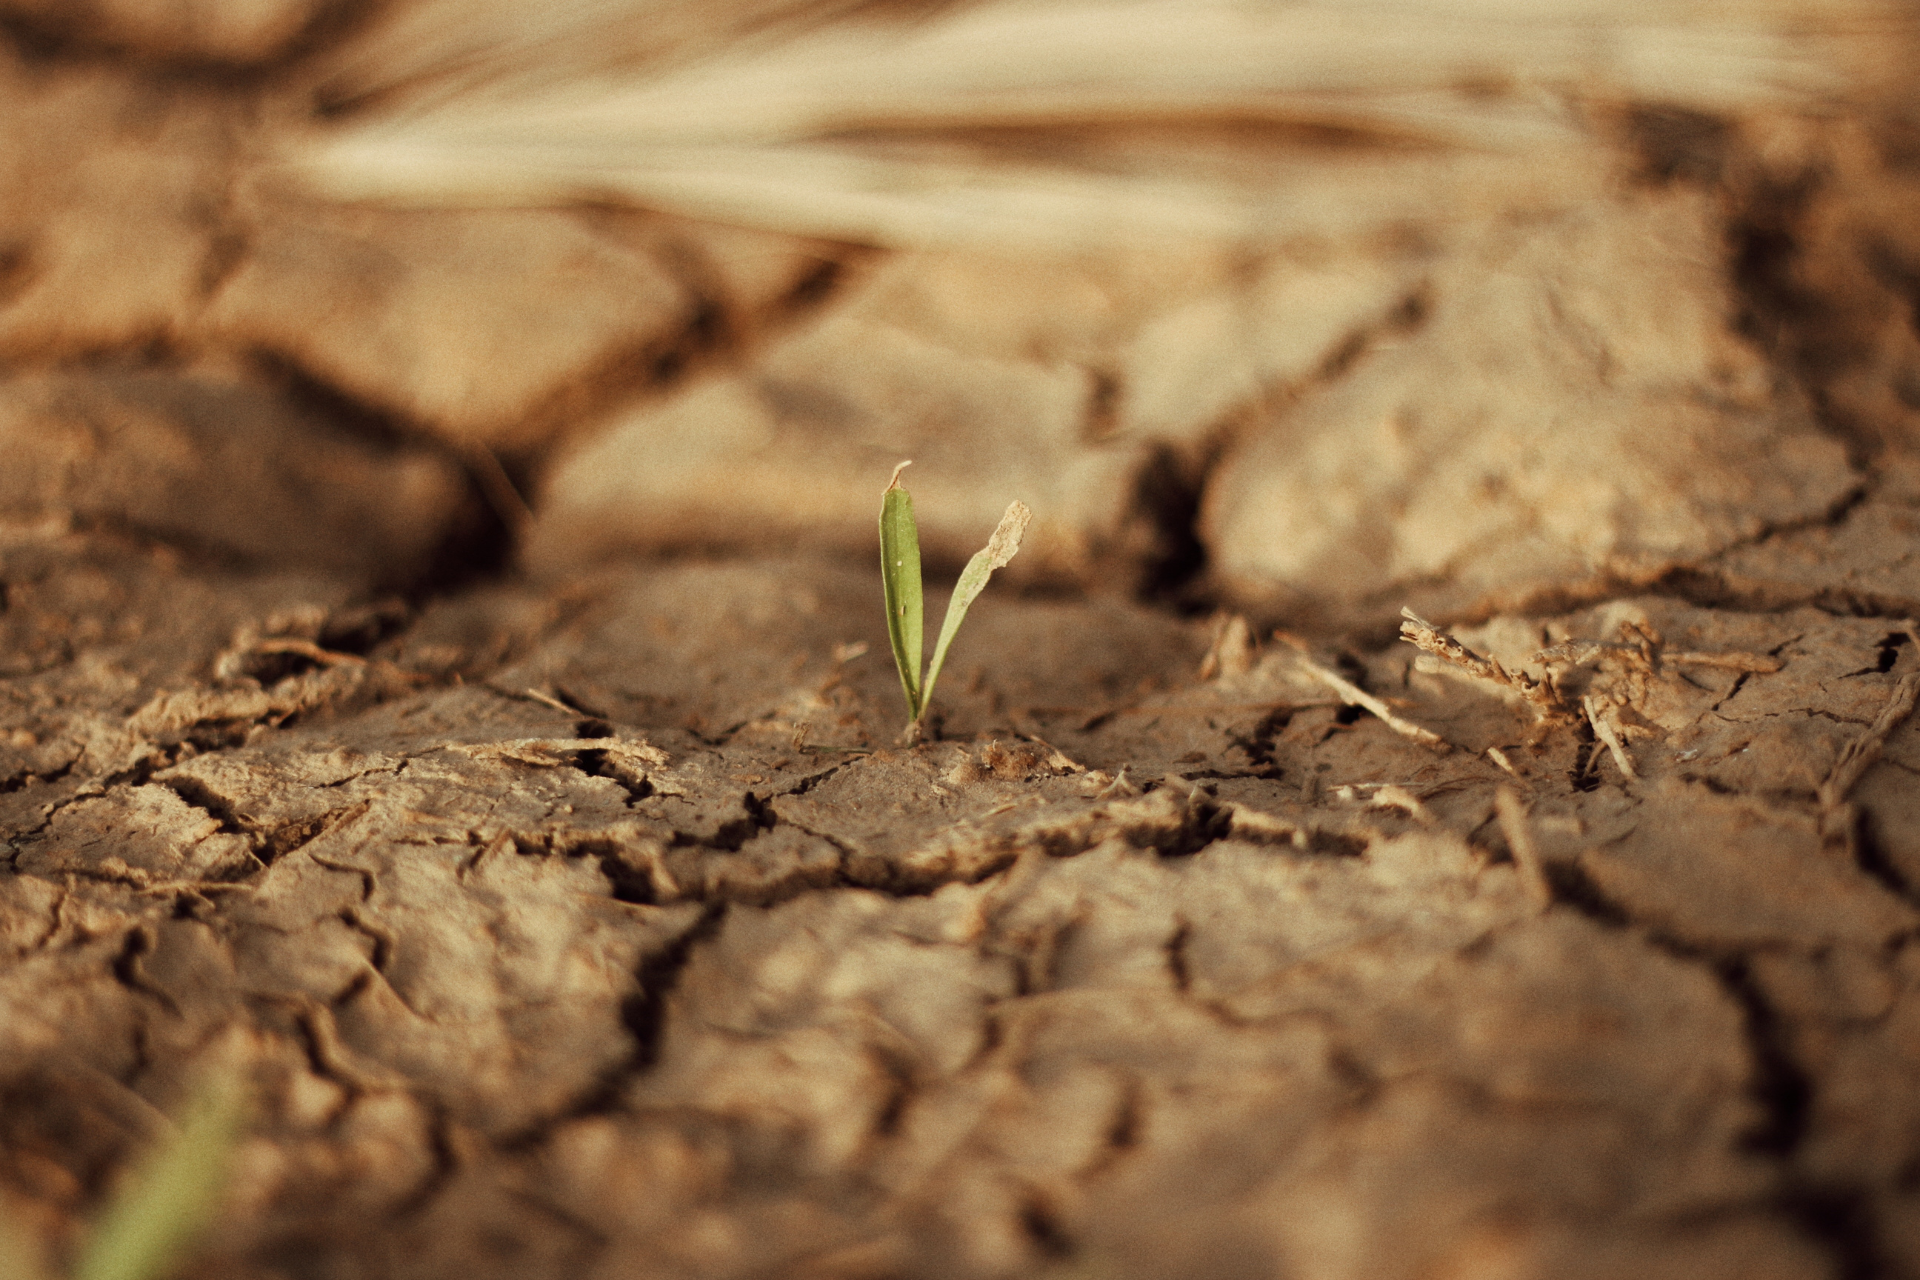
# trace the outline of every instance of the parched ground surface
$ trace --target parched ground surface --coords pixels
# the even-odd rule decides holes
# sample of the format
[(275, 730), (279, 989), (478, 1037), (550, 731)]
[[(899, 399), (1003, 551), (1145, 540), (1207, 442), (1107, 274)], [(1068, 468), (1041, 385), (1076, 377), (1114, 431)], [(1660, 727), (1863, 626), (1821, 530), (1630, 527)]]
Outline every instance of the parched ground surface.
[[(1911, 136), (1870, 117), (1794, 123), (1649, 118), (1601, 139), (1619, 167), (1592, 197), (1411, 240), (1293, 246), (1253, 264), (1199, 254), (1058, 263), (894, 254), (614, 211), (400, 212), (305, 203), (240, 181), (249, 152), (329, 81), (299, 60), (349, 38), (334, 8), (287, 3), (197, 28), (102, 0), (92, 41), (26, 0), (0, 3), (7, 189), (0, 271), (0, 1208), (60, 1257), (206, 1071), (237, 1072), (255, 1096), (225, 1207), (188, 1275), (269, 1280), (809, 1277), (1920, 1279), (1920, 378)], [(977, 602), (945, 672), (933, 739), (907, 747), (867, 538), (888, 465), (916, 450), (936, 582), (1017, 493), (1041, 511), (1028, 569)]]
[[(111, 537), (20, 530), (8, 547), (5, 938), (6, 1164), (11, 1189), (54, 1217), (82, 1210), (195, 1068), (237, 1054), (262, 1096), (208, 1275), (1907, 1275), (1919, 1270), (1920, 816), (1917, 648), (1910, 625), (1795, 606), (1752, 611), (1641, 595), (1558, 616), (1499, 618), (1458, 638), (1513, 667), (1551, 645), (1556, 684), (1532, 698), (1405, 645), (1310, 656), (1284, 645), (1199, 681), (1208, 628), (1120, 603), (983, 600), (951, 670), (943, 741), (897, 748), (898, 692), (867, 573), (810, 562), (693, 563), (613, 571), (555, 590), (480, 588), (417, 609), (352, 607), (325, 580), (207, 573)], [(1439, 740), (1417, 740), (1344, 703), (1320, 673), (1340, 669)]]

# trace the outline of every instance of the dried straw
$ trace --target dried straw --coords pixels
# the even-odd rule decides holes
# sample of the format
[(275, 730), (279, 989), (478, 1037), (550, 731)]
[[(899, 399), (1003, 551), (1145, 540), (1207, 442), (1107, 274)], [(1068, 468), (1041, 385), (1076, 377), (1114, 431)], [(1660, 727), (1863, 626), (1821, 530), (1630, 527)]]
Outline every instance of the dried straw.
[(1643, 103), (1706, 113), (1819, 110), (1849, 95), (1872, 48), (1909, 37), (1914, 18), (1893, 0), (1678, 4), (1654, 9), (1630, 0), (1259, 3), (1252, 0), (1034, 0), (939, 6), (908, 21), (855, 4), (729, 3), (703, 15), (690, 3), (590, 0), (539, 6), (423, 0), (371, 32), (334, 67), (331, 93), (379, 104), (288, 149), (281, 168), (331, 196), (434, 204), (614, 200), (787, 230), (895, 245), (1011, 237), (1043, 243), (1171, 234), (1245, 240), (1356, 230), (1488, 203), (1546, 207), (1585, 197), (1606, 177), (1594, 109)]

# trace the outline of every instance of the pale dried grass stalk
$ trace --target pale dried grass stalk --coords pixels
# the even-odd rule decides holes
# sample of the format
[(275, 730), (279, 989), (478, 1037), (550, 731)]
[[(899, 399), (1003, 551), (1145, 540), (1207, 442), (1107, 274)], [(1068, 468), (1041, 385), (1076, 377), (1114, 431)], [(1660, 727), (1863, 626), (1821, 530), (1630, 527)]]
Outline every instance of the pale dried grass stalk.
[[(808, 233), (899, 244), (1014, 235), (1044, 241), (1127, 233), (1249, 238), (1379, 222), (1398, 213), (1340, 165), (1360, 157), (1423, 177), (1460, 166), (1462, 186), (1441, 193), (1467, 201), (1497, 180), (1508, 203), (1563, 203), (1589, 194), (1604, 177), (1585, 112), (1593, 104), (1647, 103), (1709, 113), (1817, 109), (1849, 94), (1866, 45), (1909, 30), (1914, 20), (1895, 0), (1783, 0), (1770, 4), (1507, 3), (1344, 0), (1289, 4), (1226, 0), (1054, 0), (946, 6), (915, 21), (883, 21), (826, 5), (835, 22), (809, 27), (801, 3), (727, 4), (707, 20), (710, 30), (763, 33), (716, 47), (701, 40), (697, 6), (633, 0), (580, 0), (554, 8), (422, 2), (367, 40), (337, 73), (343, 88), (389, 105), (294, 147), (284, 161), (304, 182), (339, 197), (441, 203), (612, 199)], [(1305, 148), (1290, 164), (1230, 136), (1215, 146), (1153, 133), (1252, 122), (1347, 129), (1376, 148)], [(655, 21), (668, 30), (643, 39), (652, 63), (622, 68), (604, 49)], [(1317, 186), (1310, 175), (1332, 164), (1339, 181)]]
[(1524, 891), (1537, 910), (1545, 911), (1551, 904), (1553, 897), (1551, 885), (1546, 873), (1544, 861), (1533, 838), (1526, 804), (1511, 787), (1502, 786), (1495, 793), (1495, 809), (1500, 829), (1508, 844)]
[(1443, 753), (1451, 749), (1450, 745), (1435, 732), (1398, 716), (1385, 702), (1325, 667), (1303, 657), (1299, 663), (1305, 671), (1334, 691), (1345, 704), (1365, 709), (1397, 733)]
[(1608, 658), (1638, 659), (1642, 668), (1650, 672), (1657, 662), (1663, 664), (1717, 668), (1752, 674), (1770, 674), (1782, 670), (1786, 662), (1776, 656), (1733, 651), (1718, 653), (1694, 651), (1664, 651), (1656, 645), (1633, 645), (1577, 640), (1563, 642), (1537, 651), (1531, 658), (1536, 663), (1565, 663), (1575, 666), (1587, 666)]
[(1582, 698), (1582, 705), (1595, 736), (1605, 745), (1625, 780), (1631, 781), (1639, 779), (1638, 772), (1612, 719), (1612, 707), (1598, 704), (1591, 695)]
[(1894, 690), (1871, 726), (1843, 748), (1826, 778), (1818, 790), (1818, 799), (1823, 809), (1832, 810), (1841, 806), (1856, 784), (1881, 757), (1886, 740), (1913, 712), (1920, 699), (1920, 675), (1909, 674), (1896, 683)]
[(1369, 801), (1369, 807), (1398, 809), (1423, 825), (1432, 826), (1438, 825), (1437, 820), (1421, 799), (1406, 788), (1397, 784), (1387, 783), (1379, 786)]

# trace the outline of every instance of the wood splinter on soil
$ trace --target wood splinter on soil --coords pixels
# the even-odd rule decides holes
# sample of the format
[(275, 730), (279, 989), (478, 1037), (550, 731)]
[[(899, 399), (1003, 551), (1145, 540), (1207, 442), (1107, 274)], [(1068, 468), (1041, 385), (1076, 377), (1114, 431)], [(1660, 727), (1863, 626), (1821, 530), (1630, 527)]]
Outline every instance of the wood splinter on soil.
[(1540, 853), (1529, 826), (1529, 815), (1525, 803), (1513, 788), (1504, 785), (1495, 792), (1495, 811), (1500, 829), (1507, 842), (1524, 890), (1537, 909), (1544, 911), (1552, 904), (1553, 894)]
[(1303, 655), (1298, 661), (1305, 671), (1332, 689), (1346, 705), (1359, 707), (1371, 713), (1399, 734), (1443, 753), (1451, 750), (1451, 745), (1433, 731), (1404, 719), (1396, 714), (1385, 702)]

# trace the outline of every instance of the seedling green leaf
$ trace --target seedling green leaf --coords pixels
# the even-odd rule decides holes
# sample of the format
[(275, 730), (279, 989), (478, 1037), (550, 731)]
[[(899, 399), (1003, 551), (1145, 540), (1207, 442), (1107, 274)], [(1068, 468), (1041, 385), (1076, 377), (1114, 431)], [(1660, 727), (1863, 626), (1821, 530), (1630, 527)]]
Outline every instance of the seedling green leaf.
[(920, 554), (910, 494), (898, 483), (901, 471), (911, 463), (903, 462), (897, 467), (883, 496), (880, 526), (884, 595), (888, 618), (889, 637), (909, 711), (909, 734), (915, 732), (923, 717), (950, 646), (970, 606), (978, 598), (994, 570), (1005, 566), (1016, 554), (1032, 512), (1018, 500), (1010, 504), (985, 548), (973, 556), (963, 571), (944, 617), (931, 664), (923, 679), (921, 669), (924, 652), (924, 611)]
[(880, 526), (883, 585), (890, 643), (908, 705), (910, 721), (918, 722), (924, 705), (920, 678), (924, 644), (923, 635), (924, 620), (921, 561), (911, 496), (899, 483), (899, 476), (911, 461), (897, 465), (883, 498)]
[(945, 614), (923, 690), (923, 702), (930, 699), (950, 645), (969, 608), (985, 587), (993, 571), (1006, 565), (1017, 552), (1032, 512), (1016, 499), (1008, 507), (985, 548), (973, 555), (963, 570)]
[(158, 1280), (178, 1264), (191, 1241), (210, 1223), (225, 1183), (229, 1160), (237, 1138), (243, 1103), (238, 1078), (217, 1073), (202, 1086), (172, 1138), (161, 1145), (146, 1161), (134, 1183), (111, 1203), (94, 1231), (74, 1273), (75, 1280)]

